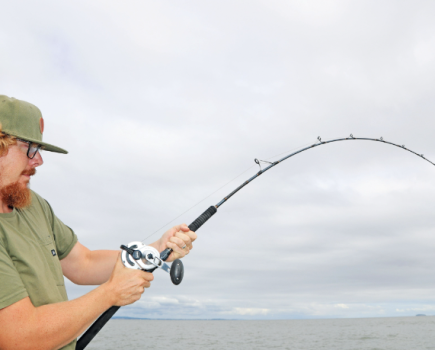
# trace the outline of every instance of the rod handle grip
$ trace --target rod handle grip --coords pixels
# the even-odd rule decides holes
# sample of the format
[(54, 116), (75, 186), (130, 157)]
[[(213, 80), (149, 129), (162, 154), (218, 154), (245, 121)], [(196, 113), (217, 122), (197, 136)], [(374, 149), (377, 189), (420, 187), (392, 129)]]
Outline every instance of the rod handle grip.
[(217, 212), (217, 208), (215, 206), (211, 206), (202, 214), (188, 226), (190, 230), (195, 232), (207, 221)]

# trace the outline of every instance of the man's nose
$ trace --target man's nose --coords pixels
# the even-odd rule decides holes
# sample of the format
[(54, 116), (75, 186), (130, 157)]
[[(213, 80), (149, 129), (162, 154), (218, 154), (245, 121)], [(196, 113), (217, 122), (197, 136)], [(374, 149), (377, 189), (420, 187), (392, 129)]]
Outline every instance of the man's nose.
[(30, 163), (33, 167), (37, 167), (42, 165), (43, 164), (43, 160), (39, 150), (35, 155), (33, 159), (29, 159)]

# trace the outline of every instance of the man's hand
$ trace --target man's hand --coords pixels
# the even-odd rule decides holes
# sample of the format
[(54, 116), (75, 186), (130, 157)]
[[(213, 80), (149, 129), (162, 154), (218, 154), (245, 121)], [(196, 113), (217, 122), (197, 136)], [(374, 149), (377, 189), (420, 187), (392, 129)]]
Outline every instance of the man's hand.
[(187, 255), (193, 247), (192, 244), (196, 239), (197, 237), (196, 233), (190, 230), (186, 224), (181, 224), (174, 227), (170, 229), (157, 241), (149, 245), (155, 247), (160, 253), (167, 248), (171, 248), (173, 251), (167, 260), (167, 263), (183, 257)]
[(124, 306), (133, 303), (138, 300), (144, 292), (145, 288), (149, 288), (154, 277), (152, 273), (147, 272), (140, 270), (135, 270), (127, 268), (123, 265), (119, 253), (116, 264), (110, 277), (106, 283), (112, 298), (112, 304), (118, 306)]

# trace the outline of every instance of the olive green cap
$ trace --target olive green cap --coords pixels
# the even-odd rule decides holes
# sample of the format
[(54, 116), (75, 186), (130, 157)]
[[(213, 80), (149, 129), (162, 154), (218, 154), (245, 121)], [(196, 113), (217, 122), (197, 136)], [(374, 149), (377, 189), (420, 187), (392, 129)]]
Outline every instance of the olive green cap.
[(68, 154), (66, 150), (41, 141), (44, 129), (44, 120), (40, 111), (37, 107), (27, 102), (13, 98), (10, 98), (4, 95), (0, 95), (0, 117), (1, 129), (3, 133), (28, 141), (30, 141), (41, 145), (43, 150), (54, 152)]

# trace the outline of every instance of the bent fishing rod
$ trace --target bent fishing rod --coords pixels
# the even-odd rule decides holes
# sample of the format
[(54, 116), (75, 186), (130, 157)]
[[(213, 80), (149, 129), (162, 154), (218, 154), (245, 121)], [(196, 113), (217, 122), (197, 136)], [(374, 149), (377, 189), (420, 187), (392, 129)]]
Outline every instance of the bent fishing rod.
[[(184, 275), (184, 268), (182, 262), (178, 259), (174, 261), (170, 268), (165, 262), (171, 254), (172, 249), (168, 248), (160, 253), (154, 248), (146, 245), (141, 242), (135, 241), (126, 245), (121, 245), (122, 252), (121, 257), (123, 263), (126, 267), (134, 269), (141, 269), (152, 273), (155, 269), (160, 268), (169, 273), (173, 284), (177, 285), (181, 283)], [(230, 198), (244, 187), (267, 171), (286, 160), (298, 154), (313, 148), (334, 142), (345, 141), (353, 141), (357, 140), (378, 142), (391, 145), (402, 149), (412, 153), (435, 166), (433, 162), (423, 156), (423, 154), (419, 154), (402, 145), (396, 144), (392, 142), (386, 141), (381, 137), (379, 139), (354, 137), (351, 133), (348, 138), (342, 138), (324, 141), (318, 136), (318, 142), (287, 155), (281, 159), (273, 162), (255, 159), (255, 163), (259, 165), (260, 169), (257, 173), (244, 182), (215, 205), (211, 206), (188, 226), (190, 230), (195, 232), (216, 213), (218, 208), (226, 202)], [(112, 306), (97, 319), (80, 338), (77, 343), (76, 350), (83, 350), (102, 328), (119, 309), (119, 306)], [(261, 163), (269, 164), (263, 170), (261, 167)]]

